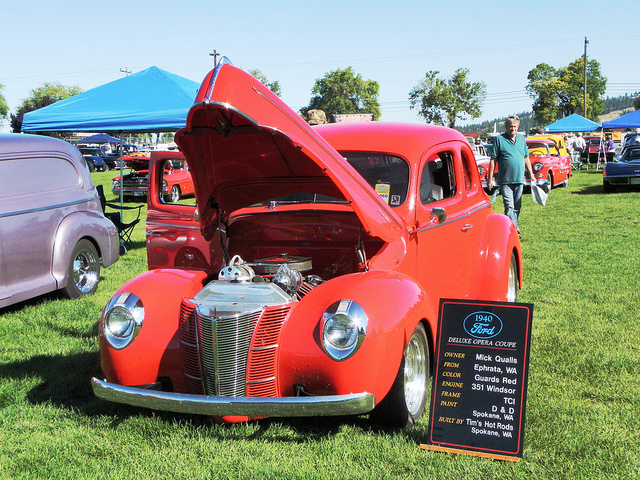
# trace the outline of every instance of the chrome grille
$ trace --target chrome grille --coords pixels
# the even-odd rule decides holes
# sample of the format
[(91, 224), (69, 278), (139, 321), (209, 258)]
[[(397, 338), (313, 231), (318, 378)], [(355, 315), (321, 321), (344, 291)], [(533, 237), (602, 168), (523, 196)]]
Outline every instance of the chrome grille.
[(277, 356), (282, 330), (293, 304), (283, 306), (267, 307), (259, 321), (251, 346), (248, 359), (247, 374), (247, 396), (262, 397), (280, 396), (277, 386)]
[(195, 323), (195, 304), (184, 300), (181, 306), (180, 319), (181, 347), (182, 347), (182, 356), (184, 368), (184, 376), (187, 392), (194, 394), (204, 394), (204, 390), (201, 377), (198, 347), (197, 333)]
[(210, 395), (229, 396), (246, 396), (246, 374), (248, 353), (254, 330), (263, 310), (259, 310), (241, 315), (217, 316), (210, 316), (203, 315), (201, 309), (196, 309), (196, 318), (200, 351), (200, 365), (205, 393)]
[(272, 397), (280, 395), (277, 386), (277, 357), (283, 327), (292, 309), (295, 304), (272, 306), (243, 315), (218, 317), (203, 315), (203, 311), (212, 311), (197, 309), (194, 303), (184, 299), (181, 310), (180, 329), (185, 382), (188, 393), (233, 396)]

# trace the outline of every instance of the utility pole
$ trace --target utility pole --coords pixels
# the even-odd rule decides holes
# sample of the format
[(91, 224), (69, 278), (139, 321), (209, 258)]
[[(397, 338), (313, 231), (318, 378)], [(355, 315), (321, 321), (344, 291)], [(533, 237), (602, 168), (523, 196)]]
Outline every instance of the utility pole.
[(131, 75), (132, 71), (128, 70), (126, 66), (125, 69), (120, 68), (120, 72), (125, 73), (125, 76)]
[(212, 53), (209, 54), (209, 55), (214, 57), (214, 69), (217, 65), (217, 58), (220, 54), (218, 53), (216, 49), (214, 49)]
[(586, 119), (587, 117), (587, 50), (588, 40), (585, 35), (584, 50), (584, 91), (583, 110), (583, 114)]

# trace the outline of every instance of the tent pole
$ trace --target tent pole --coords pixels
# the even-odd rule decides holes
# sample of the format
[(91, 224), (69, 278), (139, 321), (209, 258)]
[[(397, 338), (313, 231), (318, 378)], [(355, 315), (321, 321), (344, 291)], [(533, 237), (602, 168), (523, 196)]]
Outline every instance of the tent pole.
[(120, 145), (119, 165), (120, 175), (120, 181), (119, 179), (120, 185), (119, 191), (120, 209), (120, 221), (122, 222), (124, 221), (123, 216), (123, 198), (124, 200), (123, 191), (123, 135), (123, 131), (119, 131)]

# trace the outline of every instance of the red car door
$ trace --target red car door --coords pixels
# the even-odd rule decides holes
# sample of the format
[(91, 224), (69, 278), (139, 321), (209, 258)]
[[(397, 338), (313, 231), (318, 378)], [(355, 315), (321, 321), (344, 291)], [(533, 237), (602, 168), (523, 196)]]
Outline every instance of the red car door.
[(201, 236), (199, 223), (196, 219), (195, 199), (190, 199), (179, 204), (167, 203), (162, 190), (165, 171), (165, 163), (174, 160), (183, 160), (182, 154), (178, 152), (153, 152), (150, 160), (148, 194), (148, 207), (146, 223), (146, 240), (148, 268), (152, 269), (176, 267), (184, 267), (195, 269), (209, 270), (213, 263), (210, 243)]
[[(463, 299), (475, 294), (477, 288), (475, 275), (477, 267), (478, 251), (484, 218), (492, 211), (487, 205), (486, 196), (479, 196), (479, 180), (473, 180), (469, 163), (474, 160), (461, 153), (456, 145), (449, 145), (430, 150), (424, 157), (419, 176), (418, 198), (416, 202), (416, 232), (412, 237), (415, 245), (418, 262), (416, 275), (426, 291), (433, 292), (435, 298), (441, 298), (446, 290), (448, 296), (454, 292), (456, 297)], [(462, 246), (451, 252), (452, 245)]]

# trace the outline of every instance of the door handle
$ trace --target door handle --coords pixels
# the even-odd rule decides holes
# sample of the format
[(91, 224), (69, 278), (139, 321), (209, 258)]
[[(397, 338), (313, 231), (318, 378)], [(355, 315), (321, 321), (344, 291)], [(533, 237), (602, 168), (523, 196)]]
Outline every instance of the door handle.
[(440, 224), (444, 222), (445, 221), (447, 216), (446, 211), (444, 208), (440, 207), (435, 207), (431, 209), (430, 214), (432, 217), (430, 223), (429, 221), (430, 224), (436, 222)]
[(474, 226), (471, 224), (466, 223), (461, 229), (462, 232), (466, 232), (472, 228)]

